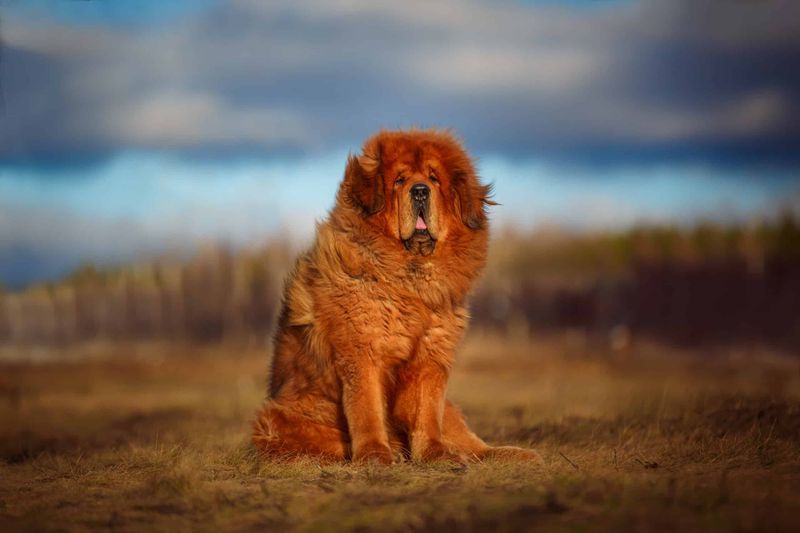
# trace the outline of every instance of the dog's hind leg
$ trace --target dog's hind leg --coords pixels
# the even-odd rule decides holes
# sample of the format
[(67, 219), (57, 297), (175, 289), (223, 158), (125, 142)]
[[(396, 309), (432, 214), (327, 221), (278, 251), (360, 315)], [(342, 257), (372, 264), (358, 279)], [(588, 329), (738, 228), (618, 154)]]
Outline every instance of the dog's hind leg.
[(273, 401), (267, 401), (259, 413), (253, 425), (253, 443), (265, 456), (276, 459), (294, 459), (304, 457), (309, 457), (327, 461), (343, 461), (349, 453), (349, 439), (348, 434), (337, 427), (315, 421)]
[(490, 447), (469, 429), (464, 418), (459, 409), (452, 404), (449, 400), (446, 399), (442, 425), (442, 437), (444, 444), (454, 452), (472, 461), (477, 461), (481, 460), (486, 452)]
[(463, 416), (459, 409), (448, 400), (445, 405), (443, 420), (443, 439), (445, 443), (453, 452), (463, 456), (472, 461), (481, 461), (488, 458), (504, 459), (524, 461), (543, 462), (538, 453), (534, 450), (511, 446), (503, 446), (495, 447), (487, 444), (469, 429)]

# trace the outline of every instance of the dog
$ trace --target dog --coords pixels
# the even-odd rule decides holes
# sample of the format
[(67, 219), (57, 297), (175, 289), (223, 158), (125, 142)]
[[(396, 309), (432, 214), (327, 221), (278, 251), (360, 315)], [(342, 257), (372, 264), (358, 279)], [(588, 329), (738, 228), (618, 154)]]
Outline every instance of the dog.
[(435, 130), (381, 131), (366, 141), (359, 156), (349, 156), (334, 207), (325, 221), (317, 224), (315, 242), (299, 259), (287, 279), (275, 337), (268, 396), (254, 423), (253, 441), (258, 450), (270, 458), (314, 457), (320, 460), (389, 463), (400, 460), (468, 462), (494, 457), (539, 461), (537, 452), (511, 446), (491, 447), (471, 431), (459, 410), (444, 397), (455, 351), (468, 323), (466, 298), (485, 264), (488, 239), (487, 205), (491, 205), (491, 187), (480, 182), (470, 157), (452, 132)]

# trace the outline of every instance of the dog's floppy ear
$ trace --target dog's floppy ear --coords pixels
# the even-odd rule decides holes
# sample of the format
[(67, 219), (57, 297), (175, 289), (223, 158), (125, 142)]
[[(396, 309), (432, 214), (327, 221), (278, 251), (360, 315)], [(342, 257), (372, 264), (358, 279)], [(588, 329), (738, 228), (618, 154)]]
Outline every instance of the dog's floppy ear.
[(382, 210), (385, 205), (384, 185), (381, 170), (381, 144), (373, 140), (365, 145), (361, 156), (349, 155), (345, 175), (345, 181), (349, 184), (351, 200), (369, 216)]
[(491, 200), (492, 185), (481, 185), (470, 166), (456, 170), (453, 176), (452, 184), (457, 200), (457, 207), (463, 223), (472, 230), (484, 229), (488, 220), (484, 205), (498, 205)]

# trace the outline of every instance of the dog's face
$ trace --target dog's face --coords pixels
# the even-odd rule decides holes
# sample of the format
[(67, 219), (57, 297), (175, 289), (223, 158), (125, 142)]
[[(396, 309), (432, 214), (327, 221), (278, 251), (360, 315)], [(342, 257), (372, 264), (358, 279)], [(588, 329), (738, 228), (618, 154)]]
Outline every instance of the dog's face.
[(361, 211), (366, 221), (381, 228), (386, 236), (402, 242), (408, 251), (415, 254), (429, 255), (435, 251), (437, 243), (445, 241), (452, 232), (484, 230), (487, 224), (484, 204), (489, 203), (490, 188), (479, 183), (469, 156), (454, 137), (447, 133), (429, 130), (412, 131), (381, 132), (367, 141), (360, 156), (349, 159), (344, 181), (352, 204)]

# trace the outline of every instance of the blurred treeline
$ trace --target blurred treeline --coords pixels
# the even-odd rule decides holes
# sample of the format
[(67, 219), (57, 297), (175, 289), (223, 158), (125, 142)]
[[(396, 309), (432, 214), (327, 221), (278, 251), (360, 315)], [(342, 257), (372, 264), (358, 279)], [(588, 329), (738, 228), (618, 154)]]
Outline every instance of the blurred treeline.
[[(623, 348), (640, 335), (678, 344), (735, 343), (767, 345), (794, 351), (800, 349), (800, 218), (789, 210), (782, 215), (749, 225), (700, 223), (690, 227), (644, 226), (618, 232), (576, 234), (552, 229), (528, 234), (508, 233), (493, 236), (487, 272), (472, 298), (472, 326), (527, 332), (568, 329), (593, 340)], [(170, 339), (204, 342), (226, 340), (265, 340), (274, 324), (283, 278), (295, 254), (286, 243), (277, 243), (255, 250), (234, 252), (222, 247), (208, 247), (187, 261), (158, 261), (105, 271), (86, 265), (59, 283), (38, 285), (19, 292), (0, 292), (0, 342), (18, 344), (64, 344), (86, 340)]]
[(82, 267), (60, 282), (37, 285), (20, 292), (0, 293), (0, 342), (58, 344), (94, 339), (109, 340), (151, 339), (199, 341), (203, 342), (266, 336), (271, 328), (282, 288), (282, 279), (291, 259), (288, 247), (280, 243), (257, 250), (233, 252), (226, 247), (208, 246), (187, 261), (163, 260), (101, 271), (90, 264)]
[(787, 210), (772, 219), (748, 224), (727, 224), (701, 223), (688, 227), (664, 226), (640, 226), (624, 232), (573, 236), (554, 231), (525, 236), (506, 236), (494, 248), (485, 284), (475, 298), (472, 313), (474, 322), (494, 326), (509, 324), (532, 329), (571, 329), (593, 339), (623, 347), (638, 335), (682, 345), (731, 344), (766, 345), (794, 351), (800, 350), (800, 220), (795, 211)]

